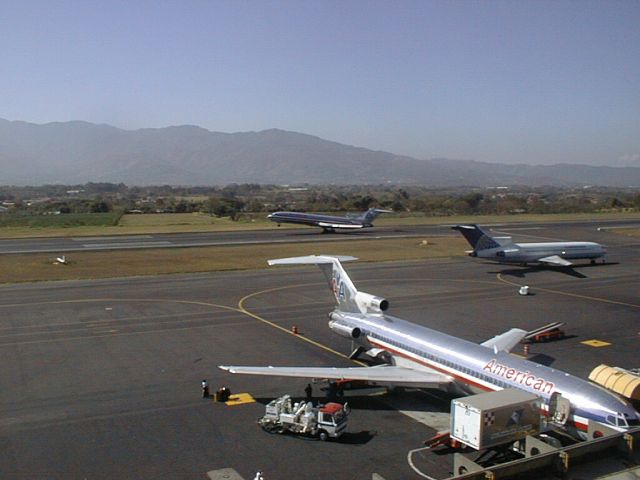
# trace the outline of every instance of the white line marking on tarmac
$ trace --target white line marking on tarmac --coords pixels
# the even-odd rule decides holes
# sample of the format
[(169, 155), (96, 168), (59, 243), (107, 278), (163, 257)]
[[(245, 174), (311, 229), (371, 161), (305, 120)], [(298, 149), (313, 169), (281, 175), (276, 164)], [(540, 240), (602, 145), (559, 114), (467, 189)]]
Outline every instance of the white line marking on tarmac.
[(111, 243), (101, 243), (83, 244), (83, 247), (90, 249), (108, 249), (129, 248), (152, 247), (170, 246), (174, 243), (167, 241), (152, 241), (150, 242), (133, 242)]
[(103, 334), (119, 332), (118, 331), (117, 329), (108, 329), (106, 330), (95, 330), (91, 333), (98, 335)]
[(631, 225), (617, 225), (607, 226), (597, 227), (597, 229), (595, 230), (602, 231), (616, 229), (632, 229), (639, 228), (640, 224), (633, 224)]
[(413, 454), (421, 451), (429, 449), (429, 447), (423, 447), (415, 449), (414, 449), (408, 452), (407, 456), (407, 460), (410, 466), (414, 472), (420, 476), (429, 480), (438, 480), (425, 474), (420, 471), (414, 464), (412, 458)]
[(520, 227), (518, 228), (511, 228), (508, 230), (512, 231), (516, 231), (533, 230), (540, 230), (544, 228), (542, 227)]
[(120, 240), (136, 240), (148, 238), (153, 238), (153, 235), (130, 235), (128, 236), (125, 235), (121, 236), (106, 236), (84, 237), (72, 237), (71, 239), (78, 242), (105, 241)]

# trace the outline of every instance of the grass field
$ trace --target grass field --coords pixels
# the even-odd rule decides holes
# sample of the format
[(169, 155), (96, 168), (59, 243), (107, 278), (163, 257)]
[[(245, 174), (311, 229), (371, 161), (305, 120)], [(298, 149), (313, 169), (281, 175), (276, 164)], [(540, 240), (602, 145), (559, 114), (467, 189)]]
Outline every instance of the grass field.
[(86, 226), (89, 227), (114, 227), (119, 221), (120, 213), (98, 213), (43, 215), (0, 215), (0, 229), (8, 228), (47, 229), (55, 229)]
[(419, 260), (425, 258), (437, 258), (464, 255), (464, 250), (468, 247), (463, 238), (425, 238), (406, 239), (380, 239), (291, 244), (188, 248), (182, 249), (161, 249), (101, 252), (82, 252), (72, 253), (67, 256), (69, 263), (65, 265), (55, 264), (55, 256), (43, 254), (8, 255), (0, 256), (0, 283), (26, 282), (30, 281), (84, 279), (232, 270), (262, 268), (266, 267), (266, 260), (272, 258), (317, 254), (330, 254), (353, 255), (365, 261)]
[(124, 215), (118, 224), (118, 228), (135, 229), (145, 230), (144, 234), (149, 232), (148, 230), (169, 228), (170, 229), (189, 231), (230, 231), (272, 228), (276, 226), (273, 222), (267, 220), (266, 214), (254, 214), (241, 216), (239, 220), (234, 221), (227, 217), (221, 218), (205, 214), (198, 213), (184, 214), (175, 214), (167, 213), (165, 214), (134, 214)]
[(375, 224), (380, 226), (403, 225), (419, 225), (458, 224), (473, 223), (482, 225), (485, 224), (502, 223), (523, 222), (552, 222), (575, 221), (590, 221), (624, 219), (636, 219), (640, 220), (640, 212), (604, 212), (598, 213), (548, 214), (524, 214), (502, 215), (489, 215), (443, 216), (435, 217), (415, 215), (404, 216), (402, 215), (383, 215), (376, 219)]
[[(266, 214), (243, 215), (239, 221), (197, 214), (135, 214), (123, 215), (117, 225), (113, 225), (113, 214), (95, 214), (35, 216), (31, 217), (35, 223), (31, 224), (26, 220), (16, 221), (0, 217), (0, 238), (58, 237), (75, 236), (122, 235), (141, 234), (195, 232), (238, 231), (278, 228), (274, 223), (266, 219)], [(519, 222), (553, 222), (591, 220), (640, 219), (640, 212), (626, 212), (622, 213), (519, 215), (463, 216), (433, 217), (416, 215), (398, 214), (383, 215), (376, 220), (375, 224), (379, 226), (399, 226), (471, 223), (485, 224)], [(304, 228), (298, 225), (283, 225), (279, 228)]]
[(607, 229), (607, 231), (620, 235), (624, 236), (633, 237), (640, 237), (640, 228), (635, 227), (625, 228), (627, 227), (623, 228), (611, 228)]
[[(26, 224), (8, 222), (5, 226), (0, 225), (0, 238), (60, 237), (79, 236), (116, 235), (203, 232), (254, 230), (276, 228), (275, 224), (267, 220), (265, 215), (243, 218), (238, 221), (233, 221), (229, 218), (219, 218), (197, 213), (195, 214), (133, 214), (123, 215), (117, 225), (107, 223), (106, 219), (96, 219), (94, 223), (57, 225), (52, 222), (48, 224), (42, 220), (40, 225), (32, 227)], [(108, 214), (86, 214), (90, 215), (110, 215)], [(68, 215), (58, 215), (55, 217), (64, 217)]]
[[(54, 256), (44, 254), (0, 255), (0, 283), (53, 280), (83, 279), (263, 268), (269, 258), (325, 253), (331, 254), (354, 255), (365, 261), (418, 260), (424, 258), (443, 258), (463, 255), (468, 246), (462, 237), (440, 238), (375, 239), (295, 244), (271, 244), (246, 246), (89, 252), (69, 253), (70, 264), (56, 265)], [(119, 233), (139, 233), (238, 230), (261, 228), (278, 228), (266, 219), (245, 220), (238, 222), (196, 214), (125, 215), (117, 227), (104, 226), (109, 221), (108, 214), (93, 214), (96, 225), (79, 227), (2, 227), (0, 231), (24, 229), (25, 236), (60, 235), (60, 231), (68, 235), (101, 235)], [(640, 214), (602, 214), (598, 215), (567, 215), (455, 217), (389, 217), (379, 220), (376, 224), (401, 225), (475, 223), (485, 224), (524, 221), (574, 221), (585, 220), (640, 219)], [(611, 232), (632, 237), (640, 237), (640, 228), (613, 228)]]

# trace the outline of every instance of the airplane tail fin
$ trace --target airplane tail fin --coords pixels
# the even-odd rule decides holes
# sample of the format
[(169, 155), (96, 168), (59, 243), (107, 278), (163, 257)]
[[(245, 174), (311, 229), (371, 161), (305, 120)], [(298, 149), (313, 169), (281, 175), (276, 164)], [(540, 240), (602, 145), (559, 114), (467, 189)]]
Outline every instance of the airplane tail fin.
[(358, 221), (359, 220), (366, 226), (372, 225), (373, 220), (378, 217), (382, 213), (392, 213), (392, 211), (383, 209), (374, 208), (370, 208), (365, 212), (358, 217)]
[(357, 260), (357, 257), (347, 256), (315, 255), (295, 257), (268, 260), (268, 265), (316, 264), (322, 270), (327, 280), (329, 287), (335, 298), (339, 311), (349, 313), (379, 313), (384, 311), (388, 308), (388, 304), (387, 300), (382, 298), (373, 296), (363, 292), (359, 292), (342, 266), (341, 261), (348, 261)]
[(451, 227), (454, 230), (460, 231), (465, 238), (475, 251), (499, 247), (500, 245), (496, 240), (478, 226), (478, 225), (473, 224), (471, 225), (458, 225)]

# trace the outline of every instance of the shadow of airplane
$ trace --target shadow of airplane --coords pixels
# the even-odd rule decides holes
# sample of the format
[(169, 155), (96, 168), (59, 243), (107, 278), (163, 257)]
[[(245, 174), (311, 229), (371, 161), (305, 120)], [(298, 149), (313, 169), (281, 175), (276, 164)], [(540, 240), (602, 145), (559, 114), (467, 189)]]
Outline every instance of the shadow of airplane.
[(347, 230), (349, 229), (328, 231), (326, 230), (320, 230), (321, 227), (315, 227), (315, 229), (307, 231), (292, 231), (284, 233), (287, 236), (306, 236), (329, 235), (368, 235), (372, 233), (369, 229), (355, 229)]
[(540, 354), (534, 354), (528, 357), (527, 360), (539, 364), (546, 366), (551, 366), (556, 359), (554, 357), (548, 356), (549, 355), (538, 353)]
[(575, 265), (568, 267), (558, 267), (542, 265), (538, 265), (523, 267), (514, 267), (508, 268), (498, 271), (487, 272), (492, 275), (499, 274), (520, 278), (525, 278), (529, 274), (549, 271), (563, 273), (563, 274), (577, 278), (588, 278), (588, 276), (576, 270), (577, 267), (581, 270), (587, 268), (600, 267), (604, 267), (618, 264), (618, 262), (605, 262), (607, 263)]

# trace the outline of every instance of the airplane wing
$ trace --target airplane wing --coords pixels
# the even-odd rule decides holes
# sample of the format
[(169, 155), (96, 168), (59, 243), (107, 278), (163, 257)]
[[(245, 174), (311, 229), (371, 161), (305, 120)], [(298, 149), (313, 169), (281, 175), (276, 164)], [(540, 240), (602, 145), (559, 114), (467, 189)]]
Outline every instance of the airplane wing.
[(275, 367), (271, 366), (265, 367), (243, 366), (220, 366), (218, 367), (231, 373), (274, 376), (339, 380), (361, 380), (380, 383), (386, 385), (398, 385), (428, 388), (439, 388), (454, 381), (451, 377), (432, 371), (415, 370), (403, 367), (385, 365), (374, 367), (348, 367), (344, 368), (332, 367)]
[(529, 333), (521, 329), (513, 328), (506, 332), (496, 336), (482, 343), (481, 345), (493, 349), (496, 353), (499, 351), (509, 352)]
[(549, 256), (538, 259), (537, 261), (543, 263), (555, 266), (570, 266), (573, 264), (557, 255), (551, 255), (553, 256)]
[(322, 222), (318, 222), (317, 225), (324, 228), (343, 229), (359, 229), (363, 228), (363, 225), (359, 224), (348, 224), (336, 223)]

